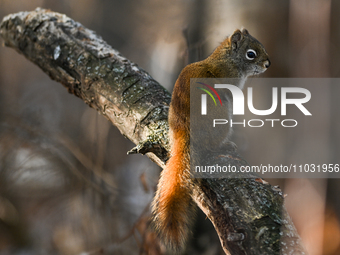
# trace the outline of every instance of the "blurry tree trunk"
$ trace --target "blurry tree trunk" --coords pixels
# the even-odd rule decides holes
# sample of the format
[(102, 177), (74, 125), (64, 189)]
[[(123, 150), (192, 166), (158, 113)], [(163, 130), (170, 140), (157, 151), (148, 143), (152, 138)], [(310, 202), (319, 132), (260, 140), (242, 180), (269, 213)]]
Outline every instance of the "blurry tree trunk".
[[(110, 120), (121, 132), (124, 136), (138, 145), (129, 152), (145, 154), (163, 168), (167, 158), (168, 146), (167, 129), (167, 116), (170, 99), (170, 94), (147, 73), (106, 44), (99, 36), (64, 15), (44, 10), (38, 9), (32, 12), (25, 12), (9, 15), (2, 20), (1, 27), (1, 35), (5, 41), (5, 45), (13, 48), (37, 65), (53, 79), (61, 83), (72, 93)], [(306, 254), (293, 224), (284, 206), (284, 197), (280, 189), (272, 186), (263, 180), (250, 175), (246, 178), (228, 179), (203, 179), (195, 184), (193, 199), (212, 222), (219, 236), (225, 254), (239, 255), (244, 254), (272, 255), (277, 254)], [(219, 155), (218, 164), (239, 166), (248, 164), (236, 153), (229, 153), (225, 155)]]
[[(290, 72), (292, 77), (330, 77), (330, 38), (331, 0), (305, 0), (297, 1), (291, 0), (289, 8), (289, 35), (291, 60), (290, 63)], [(288, 203), (286, 204), (292, 216), (299, 224), (297, 226), (305, 243), (307, 249), (311, 255), (319, 255), (323, 254), (323, 246), (324, 220), (326, 201), (327, 179), (313, 179), (309, 180), (293, 179), (287, 179), (287, 192), (292, 191), (299, 190), (302, 185), (305, 187), (303, 191), (295, 192), (295, 199), (304, 201), (298, 209)], [(309, 153), (306, 162), (312, 162), (320, 157), (327, 162), (332, 162), (331, 157), (333, 151), (329, 145), (332, 141), (336, 144), (334, 137), (331, 133), (331, 125), (332, 121), (331, 116), (335, 116), (329, 110), (328, 102), (331, 102), (331, 86), (314, 86), (313, 90), (319, 101), (326, 103), (311, 106), (310, 111), (317, 115), (322, 116), (318, 120), (317, 124), (312, 129), (304, 123), (301, 123), (303, 128), (298, 131), (294, 130), (294, 135), (297, 139), (294, 142), (295, 145), (288, 156), (294, 162), (297, 156), (297, 151), (307, 144), (312, 147), (319, 148), (329, 148)], [(312, 130), (318, 130), (318, 135), (316, 138)]]
[(188, 13), (188, 26), (183, 32), (186, 40), (187, 46), (187, 64), (188, 64), (202, 60), (202, 38), (204, 38), (203, 19), (206, 15), (206, 7), (207, 3), (206, 0), (198, 0), (192, 3), (192, 8), (189, 9), (191, 13)]

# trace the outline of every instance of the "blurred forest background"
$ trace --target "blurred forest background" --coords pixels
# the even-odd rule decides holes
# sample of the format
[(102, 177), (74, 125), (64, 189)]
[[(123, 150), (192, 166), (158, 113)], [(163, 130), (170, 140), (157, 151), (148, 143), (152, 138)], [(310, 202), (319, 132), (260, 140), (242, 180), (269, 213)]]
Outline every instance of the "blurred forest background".
[[(146, 156), (125, 154), (134, 145), (122, 136), (107, 120), (74, 96), (68, 93), (62, 85), (53, 81), (36, 66), (10, 48), (0, 47), (0, 255), (11, 254), (163, 254), (164, 248), (157, 245), (156, 237), (147, 229), (148, 208), (158, 179), (159, 170)], [(273, 65), (260, 77), (340, 77), (340, 1), (328, 0), (271, 1), (261, 0), (179, 0), (169, 1), (147, 0), (143, 1), (133, 0), (0, 0), (0, 19), (9, 14), (21, 11), (30, 11), (40, 7), (63, 13), (99, 34), (115, 49), (147, 71), (159, 82), (170, 91), (181, 69), (187, 64), (207, 57), (220, 42), (237, 28), (244, 27), (265, 46)], [(303, 154), (312, 158), (321, 154), (327, 163), (339, 163), (340, 141), (339, 104), (340, 88), (320, 89), (312, 97), (319, 97), (324, 104), (310, 105), (310, 112), (321, 112), (323, 117), (314, 128), (304, 126), (300, 133), (282, 134), (270, 129), (263, 133), (234, 134), (241, 153), (250, 164), (260, 165), (263, 158), (273, 158), (280, 164), (285, 162), (281, 159), (296, 158)], [(340, 186), (339, 179), (278, 179), (269, 181), (274, 185), (279, 184), (287, 196), (286, 205), (310, 255), (340, 255)], [(188, 246), (186, 254), (222, 254), (218, 238), (209, 221), (199, 212), (194, 235)], [(257, 101), (266, 100), (268, 93), (258, 93)], [(266, 141), (275, 142), (275, 147), (266, 145)]]

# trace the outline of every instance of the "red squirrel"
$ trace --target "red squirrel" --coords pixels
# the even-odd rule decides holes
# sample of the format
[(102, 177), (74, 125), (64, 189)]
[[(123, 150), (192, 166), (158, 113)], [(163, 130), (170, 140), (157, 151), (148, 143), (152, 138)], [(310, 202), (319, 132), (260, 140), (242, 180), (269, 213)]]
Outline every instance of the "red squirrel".
[(262, 44), (249, 34), (248, 30), (244, 29), (242, 31), (237, 30), (220, 44), (209, 57), (201, 61), (187, 65), (180, 74), (175, 84), (172, 96), (172, 100), (170, 106), (168, 119), (169, 123), (170, 147), (171, 145), (170, 157), (160, 177), (156, 194), (152, 203), (152, 214), (156, 229), (165, 245), (175, 250), (180, 250), (184, 245), (190, 230), (190, 226), (193, 219), (193, 209), (194, 203), (191, 197), (194, 183), (190, 175), (190, 78), (236, 78), (240, 79), (242, 84), (238, 84), (242, 88), (247, 77), (255, 74), (259, 74), (265, 71), (270, 65), (270, 61), (265, 49)]

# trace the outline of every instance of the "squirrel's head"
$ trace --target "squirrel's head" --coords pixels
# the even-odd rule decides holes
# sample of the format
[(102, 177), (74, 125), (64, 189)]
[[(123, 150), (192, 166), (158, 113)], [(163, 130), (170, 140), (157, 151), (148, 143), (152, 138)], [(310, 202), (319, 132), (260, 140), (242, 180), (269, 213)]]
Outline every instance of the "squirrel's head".
[(267, 70), (270, 65), (270, 61), (267, 53), (264, 47), (260, 42), (250, 35), (246, 29), (241, 29), (243, 31), (237, 30), (228, 38), (230, 43), (229, 47), (230, 50), (229, 55), (238, 69), (241, 69), (241, 71), (246, 77), (249, 76), (259, 74)]

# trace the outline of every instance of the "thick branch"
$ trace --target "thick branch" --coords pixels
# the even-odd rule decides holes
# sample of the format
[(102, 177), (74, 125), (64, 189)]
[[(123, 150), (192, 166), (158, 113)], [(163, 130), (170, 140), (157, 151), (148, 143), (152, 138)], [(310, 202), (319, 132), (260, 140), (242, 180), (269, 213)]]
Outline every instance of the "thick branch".
[[(107, 118), (120, 130), (123, 135), (138, 145), (132, 152), (145, 153), (160, 166), (164, 166), (168, 149), (167, 127), (167, 116), (170, 99), (170, 94), (147, 73), (136, 65), (120, 55), (117, 51), (113, 49), (97, 35), (64, 15), (44, 10), (38, 9), (32, 12), (22, 12), (5, 17), (1, 24), (1, 35), (5, 41), (5, 45), (13, 48), (37, 65), (53, 79), (61, 83), (72, 93), (80, 98)], [(284, 201), (281, 191), (277, 187), (273, 187), (259, 178), (248, 176), (248, 179), (203, 179), (197, 183), (193, 195), (193, 199), (212, 222), (220, 238), (223, 248), (227, 254), (306, 254), (294, 226), (283, 205)], [(243, 165), (248, 164), (236, 154), (229, 154), (218, 158), (220, 165)]]
[(171, 96), (167, 91), (154, 80), (151, 76), (111, 47), (92, 31), (64, 15), (57, 13), (39, 9), (32, 12), (23, 12), (5, 17), (1, 24), (1, 35), (5, 41), (5, 45), (13, 48), (37, 65), (54, 80), (63, 84), (69, 92), (79, 97), (86, 103), (106, 117), (120, 130), (122, 134), (136, 144), (141, 145), (137, 148), (144, 154), (153, 150), (158, 157), (150, 153), (148, 156), (162, 166), (167, 154), (167, 114)]

